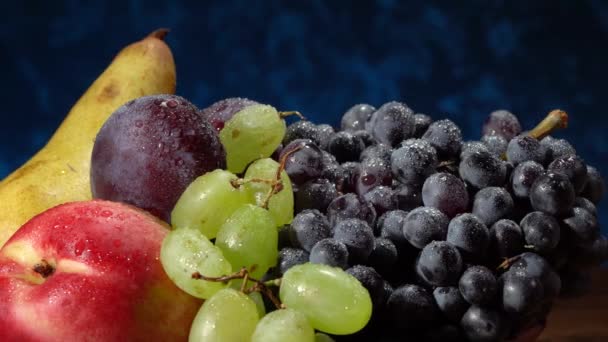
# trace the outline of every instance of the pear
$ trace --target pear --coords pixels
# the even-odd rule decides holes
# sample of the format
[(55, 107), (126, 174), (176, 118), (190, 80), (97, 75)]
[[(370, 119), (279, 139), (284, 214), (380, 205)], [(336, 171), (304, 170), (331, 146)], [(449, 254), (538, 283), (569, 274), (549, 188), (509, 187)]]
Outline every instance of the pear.
[(129, 101), (142, 96), (157, 94), (171, 94), (175, 92), (176, 72), (171, 50), (163, 40), (168, 31), (160, 28), (141, 40), (126, 46), (76, 103), (46, 145), (22, 166), (0, 182), (0, 247), (23, 224), (31, 218), (47, 209), (66, 202), (87, 200), (92, 198), (90, 184), (90, 165), (92, 149), (96, 135), (108, 117), (119, 107)]

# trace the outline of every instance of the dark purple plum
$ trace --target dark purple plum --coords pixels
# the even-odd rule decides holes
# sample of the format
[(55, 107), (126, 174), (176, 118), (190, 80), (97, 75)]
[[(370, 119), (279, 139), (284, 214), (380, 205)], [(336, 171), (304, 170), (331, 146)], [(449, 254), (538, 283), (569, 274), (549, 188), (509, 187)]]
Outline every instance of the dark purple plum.
[(201, 114), (195, 106), (182, 97), (171, 95), (153, 95), (139, 98), (117, 109), (105, 123), (97, 135), (92, 153), (91, 164), (91, 188), (93, 197), (114, 201), (125, 202), (149, 211), (153, 214), (168, 222), (171, 211), (182, 193), (193, 180), (209, 171), (226, 167), (226, 154), (216, 131)]

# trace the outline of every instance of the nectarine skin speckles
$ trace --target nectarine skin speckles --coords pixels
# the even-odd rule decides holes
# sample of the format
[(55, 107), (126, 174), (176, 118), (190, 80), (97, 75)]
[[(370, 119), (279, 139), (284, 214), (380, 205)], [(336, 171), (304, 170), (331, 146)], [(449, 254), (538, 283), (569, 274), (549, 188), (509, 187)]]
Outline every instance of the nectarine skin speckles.
[(118, 109), (103, 126), (97, 136), (93, 150), (91, 163), (91, 185), (93, 197), (128, 203), (147, 210), (164, 220), (169, 221), (171, 211), (180, 195), (195, 178), (209, 171), (226, 166), (225, 151), (214, 128), (210, 125), (195, 106), (179, 96), (167, 95), (156, 95), (138, 99)]

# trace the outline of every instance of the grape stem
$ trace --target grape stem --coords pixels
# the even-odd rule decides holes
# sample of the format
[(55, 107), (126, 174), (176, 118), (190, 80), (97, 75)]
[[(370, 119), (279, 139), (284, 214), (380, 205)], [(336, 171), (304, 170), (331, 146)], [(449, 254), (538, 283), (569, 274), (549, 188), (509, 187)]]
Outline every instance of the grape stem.
[(505, 258), (505, 259), (497, 268), (497, 270), (505, 269), (509, 268), (512, 264), (521, 258), (521, 255), (516, 255), (516, 256), (509, 258)]
[(300, 145), (286, 152), (281, 158), (276, 172), (275, 177), (267, 195), (261, 207), (265, 209), (268, 209), (269, 202), (272, 196), (280, 192), (284, 188), (283, 184), (281, 180), (281, 174), (285, 169), (286, 162), (288, 157), (304, 147)]
[(547, 136), (553, 132), (559, 129), (567, 128), (568, 124), (568, 114), (564, 111), (559, 109), (555, 109), (550, 112), (537, 126), (528, 133), (528, 135), (538, 140), (540, 140)]
[[(259, 292), (267, 296), (273, 303), (277, 309), (283, 309), (285, 307), (273, 293), (269, 288), (269, 286), (280, 286), (281, 278), (271, 280), (264, 282), (255, 278), (250, 277), (250, 273), (254, 271), (257, 265), (253, 265), (249, 270), (244, 267), (235, 273), (218, 277), (211, 277), (203, 275), (198, 272), (194, 272), (191, 277), (198, 280), (203, 280), (213, 282), (221, 282), (225, 284), (230, 280), (239, 279), (243, 279), (241, 286), (240, 291), (246, 294), (254, 292)], [(246, 287), (249, 281), (255, 283), (250, 287)]]
[[(248, 274), (248, 272), (246, 268), (242, 268), (239, 272), (230, 275), (226, 275), (219, 277), (211, 277), (203, 275), (197, 271), (193, 273), (191, 277), (194, 279), (201, 280), (201, 279), (206, 281), (215, 282), (219, 282), (226, 283), (231, 280), (238, 279), (244, 279), (246, 274)], [(248, 279), (252, 280), (252, 278)]]
[(278, 112), (280, 118), (283, 118), (294, 115), (298, 116), (301, 120), (306, 120), (306, 118), (298, 111), (282, 111)]

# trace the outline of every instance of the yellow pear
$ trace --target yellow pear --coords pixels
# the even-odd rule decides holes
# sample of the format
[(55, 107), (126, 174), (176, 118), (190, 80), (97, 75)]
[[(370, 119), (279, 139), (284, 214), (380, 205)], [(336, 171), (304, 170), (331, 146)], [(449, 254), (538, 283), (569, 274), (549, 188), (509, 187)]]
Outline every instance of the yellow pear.
[(142, 96), (156, 94), (170, 94), (175, 92), (175, 65), (171, 51), (163, 39), (168, 31), (160, 29), (141, 40), (129, 45), (119, 52), (112, 62), (75, 104), (47, 144), (26, 163), (0, 182), (0, 247), (23, 224), (31, 218), (49, 208), (65, 202), (91, 199), (90, 180), (90, 159), (95, 137), (105, 121), (118, 107), (131, 100)]

